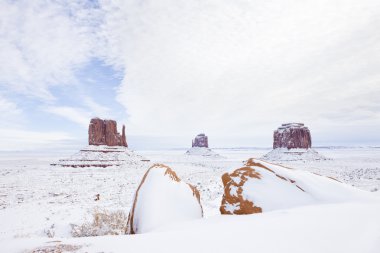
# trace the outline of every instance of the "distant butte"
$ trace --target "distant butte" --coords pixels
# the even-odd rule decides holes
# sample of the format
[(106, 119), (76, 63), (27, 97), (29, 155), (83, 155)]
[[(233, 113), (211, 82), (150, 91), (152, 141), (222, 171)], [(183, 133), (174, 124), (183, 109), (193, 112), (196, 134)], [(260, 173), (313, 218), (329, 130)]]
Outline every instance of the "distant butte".
[(273, 139), (273, 149), (279, 148), (296, 149), (307, 149), (311, 148), (311, 137), (310, 130), (302, 123), (287, 123), (281, 125), (278, 129), (274, 131)]
[(208, 148), (208, 137), (203, 133), (201, 133), (196, 136), (194, 140), (192, 140), (192, 147), (203, 147)]
[(89, 145), (96, 145), (117, 146), (121, 146), (128, 147), (126, 140), (125, 130), (125, 126), (123, 124), (122, 130), (122, 134), (117, 132), (117, 124), (115, 120), (105, 120), (98, 118), (93, 118), (90, 122), (88, 132), (88, 137)]

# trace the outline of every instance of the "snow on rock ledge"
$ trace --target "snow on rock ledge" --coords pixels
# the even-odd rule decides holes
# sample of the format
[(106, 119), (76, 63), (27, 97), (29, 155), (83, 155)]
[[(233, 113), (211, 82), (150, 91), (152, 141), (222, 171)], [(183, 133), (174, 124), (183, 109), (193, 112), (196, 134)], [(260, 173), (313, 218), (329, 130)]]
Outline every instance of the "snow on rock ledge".
[(213, 157), (221, 157), (221, 156), (209, 148), (201, 147), (193, 147), (188, 150), (187, 150), (185, 154), (188, 155), (202, 156)]
[(269, 161), (302, 161), (300, 160), (306, 161), (327, 160), (329, 159), (318, 153), (318, 152), (311, 148), (307, 149), (294, 149), (280, 148), (276, 148), (271, 151), (262, 157), (261, 159)]
[(146, 172), (135, 194), (133, 205), (128, 217), (128, 229), (127, 233), (133, 234), (140, 233), (146, 233), (166, 224), (202, 218), (203, 212), (200, 200), (200, 195), (198, 191), (195, 187), (180, 180), (176, 173), (167, 166), (160, 164), (155, 164)]
[(302, 123), (287, 123), (281, 125), (278, 129), (274, 131), (273, 138), (273, 150), (261, 158), (264, 160), (273, 161), (287, 161), (310, 160), (324, 160), (328, 159), (321, 155), (316, 151), (311, 148), (312, 144), (310, 130)]
[(224, 193), (220, 209), (221, 214), (249, 214), (265, 212), (274, 210), (321, 203), (333, 203), (367, 199), (372, 197), (368, 193), (344, 184), (332, 179), (305, 171), (292, 169), (251, 158), (247, 161), (246, 166), (238, 169), (230, 173), (225, 173), (222, 177), (224, 188)]
[(101, 167), (103, 168), (113, 166), (120, 166), (124, 164), (137, 164), (143, 162), (144, 158), (130, 150), (126, 147), (120, 146), (114, 146), (112, 147), (104, 145), (94, 146), (96, 145), (89, 145), (81, 150), (77, 153), (66, 159), (62, 159), (55, 163), (50, 164), (53, 166), (70, 167), (76, 168), (79, 167)]

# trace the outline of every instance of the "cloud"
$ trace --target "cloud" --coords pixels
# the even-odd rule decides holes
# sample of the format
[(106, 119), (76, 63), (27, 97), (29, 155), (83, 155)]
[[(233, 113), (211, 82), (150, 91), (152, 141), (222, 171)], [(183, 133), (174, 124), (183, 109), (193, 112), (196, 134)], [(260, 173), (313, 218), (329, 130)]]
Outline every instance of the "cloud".
[[(81, 1), (19, 0), (21, 1), (0, 1), (0, 91), (43, 100), (42, 110), (86, 127), (91, 116), (112, 117), (119, 114), (112, 108), (105, 107), (100, 100), (90, 97), (83, 88), (71, 102), (54, 99), (62, 94), (52, 92), (53, 87), (82, 86), (77, 77), (83, 66), (95, 59), (103, 61), (125, 75), (117, 90), (117, 101), (122, 104), (128, 115), (127, 127), (129, 134), (151, 136), (169, 136), (182, 140), (204, 131), (216, 139), (229, 139), (227, 145), (241, 145), (232, 141), (246, 138), (253, 146), (262, 144), (270, 146), (272, 130), (282, 123), (290, 121), (304, 121), (318, 137), (347, 139), (361, 129), (374, 139), (380, 140), (375, 130), (380, 124), (379, 98), (380, 94), (380, 32), (380, 6), (377, 0), (322, 0), (318, 1), (278, 0), (264, 1), (190, 0), (132, 1), (117, 0)], [(24, 118), (20, 106), (2, 96), (0, 102), (5, 111), (12, 111), (15, 118)]]
[(7, 145), (0, 146), (0, 151), (23, 150), (34, 150), (37, 148), (43, 148), (47, 149), (61, 145), (65, 142), (73, 141), (73, 138), (67, 133), (59, 131), (54, 131), (44, 132), (34, 131), (19, 129), (0, 128), (0, 138), (2, 141), (2, 143), (7, 143)]
[(68, 120), (77, 124), (85, 128), (87, 128), (91, 118), (96, 117), (104, 118), (109, 119), (112, 114), (109, 108), (102, 105), (96, 102), (92, 98), (84, 96), (83, 101), (84, 107), (64, 106), (45, 106), (41, 108), (44, 111), (58, 116)]
[(25, 122), (24, 117), (25, 116), (23, 111), (16, 103), (9, 99), (5, 97), (5, 95), (0, 93), (0, 120), (1, 124), (0, 125), (3, 127), (7, 127), (12, 128), (17, 127), (23, 123)]
[(182, 135), (202, 131), (211, 132), (220, 137), (228, 135), (245, 135), (260, 138), (264, 135), (270, 145), (272, 129), (286, 121), (302, 121), (313, 128), (318, 128), (328, 134), (330, 126), (364, 125), (379, 124), (378, 98), (380, 94), (380, 52), (379, 48), (380, 40), (380, 6), (376, 0), (355, 1), (297, 1), (293, 0), (281, 1), (178, 1), (164, 0), (139, 2), (129, 1), (102, 2), (102, 7), (106, 12), (102, 29), (107, 42), (104, 55), (108, 55), (108, 62), (125, 69), (125, 77), (119, 89), (118, 101), (124, 105), (129, 114), (128, 128), (132, 133), (161, 135), (165, 134)]
[(96, 102), (90, 97), (86, 96), (83, 98), (83, 102), (86, 107), (93, 113), (91, 114), (98, 116), (96, 117), (104, 118), (108, 118), (111, 113), (111, 112), (110, 108), (107, 107), (102, 105), (97, 102)]
[[(96, 41), (92, 29), (96, 20), (96, 9), (84, 4), (80, 5), (63, 1), (44, 1), (40, 0), (34, 1), (20, 0), (22, 1), (0, 1), (0, 60), (0, 86), (14, 92), (46, 100), (55, 99), (49, 90), (51, 86), (71, 85), (76, 84), (75, 71), (89, 61), (93, 55), (93, 48)], [(95, 19), (89, 22), (91, 18)]]
[(10, 115), (19, 115), (22, 111), (17, 105), (17, 104), (11, 101), (0, 94), (0, 113), (1, 117), (7, 118)]
[(86, 111), (81, 108), (72, 107), (68, 106), (52, 106), (44, 108), (44, 111), (57, 115), (73, 122), (78, 124), (83, 127), (86, 128), (88, 127), (90, 116), (90, 112)]

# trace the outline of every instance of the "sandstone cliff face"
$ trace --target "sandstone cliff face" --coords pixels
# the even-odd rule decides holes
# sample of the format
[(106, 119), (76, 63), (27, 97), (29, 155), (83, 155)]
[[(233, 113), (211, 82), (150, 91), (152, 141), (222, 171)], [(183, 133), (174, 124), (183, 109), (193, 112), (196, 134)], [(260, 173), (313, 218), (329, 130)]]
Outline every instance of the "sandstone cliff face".
[(247, 166), (238, 169), (231, 173), (226, 173), (222, 175), (222, 180), (224, 187), (224, 193), (221, 204), (220, 209), (221, 214), (247, 214), (260, 213), (262, 212), (262, 208), (258, 206), (249, 199), (244, 198), (243, 193), (244, 195), (243, 188), (248, 179), (254, 179), (261, 180), (261, 175), (253, 168)]
[(125, 131), (125, 127), (123, 124), (122, 135), (117, 132), (117, 125), (116, 121), (112, 120), (104, 120), (97, 118), (93, 118), (90, 122), (88, 133), (89, 133), (89, 145), (96, 145), (119, 146), (123, 146), (128, 147), (126, 140)]
[(208, 138), (205, 134), (201, 133), (202, 134), (198, 134), (192, 142), (192, 147), (203, 147), (208, 148)]
[(274, 149), (279, 148), (283, 148), (292, 149), (296, 148), (307, 149), (311, 148), (311, 138), (310, 131), (304, 124), (300, 123), (288, 123), (284, 124), (275, 131), (274, 132), (274, 136), (273, 147)]

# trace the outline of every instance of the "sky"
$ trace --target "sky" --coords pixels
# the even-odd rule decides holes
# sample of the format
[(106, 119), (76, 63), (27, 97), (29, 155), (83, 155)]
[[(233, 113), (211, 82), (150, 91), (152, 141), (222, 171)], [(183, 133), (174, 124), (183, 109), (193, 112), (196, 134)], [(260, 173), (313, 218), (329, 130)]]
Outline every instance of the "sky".
[(125, 123), (129, 147), (136, 149), (174, 148), (188, 147), (196, 134), (203, 132), (208, 135), (210, 147), (271, 147), (274, 130), (284, 122), (302, 122), (310, 128), (314, 146), (330, 145), (339, 146), (380, 145), (380, 2), (376, 0), (271, 0), (101, 0), (97, 1), (27, 0), (0, 0), (0, 151), (75, 148), (87, 145), (87, 127), (92, 116), (117, 120), (120, 128)]

